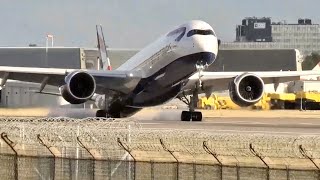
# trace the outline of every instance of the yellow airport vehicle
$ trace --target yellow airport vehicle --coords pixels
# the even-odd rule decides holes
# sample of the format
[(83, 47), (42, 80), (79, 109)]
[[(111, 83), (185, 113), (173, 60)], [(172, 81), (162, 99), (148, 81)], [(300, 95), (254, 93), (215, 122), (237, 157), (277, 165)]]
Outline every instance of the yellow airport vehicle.
[(225, 97), (221, 96), (222, 97), (217, 97), (218, 109), (240, 109), (241, 107), (237, 105), (233, 102), (229, 96)]
[(307, 100), (314, 102), (320, 102), (320, 93), (318, 92), (299, 92), (297, 93), (296, 94), (296, 100), (302, 99)]
[[(263, 110), (278, 109), (295, 109), (316, 110), (320, 110), (320, 92), (300, 92), (298, 93), (265, 93), (259, 102), (258, 102), (248, 108), (255, 109)], [(212, 94), (209, 98), (203, 97), (199, 99), (198, 103), (197, 108), (202, 109), (214, 109), (212, 110), (221, 109), (240, 109), (240, 107), (233, 102), (229, 96), (219, 96)]]
[[(212, 94), (209, 98), (205, 97), (199, 98), (197, 108), (202, 109), (212, 109), (216, 110), (217, 109), (240, 109), (241, 107), (237, 105), (233, 102), (229, 96), (218, 96), (214, 94)], [(265, 110), (270, 109), (270, 105), (269, 104), (270, 98), (265, 94), (261, 100), (257, 103), (254, 105), (250, 107), (253, 109), (261, 109)]]
[(209, 98), (205, 97), (199, 98), (198, 105), (197, 103), (197, 108), (202, 109), (217, 109), (217, 103), (216, 99), (217, 97), (213, 95), (212, 94)]
[(271, 108), (270, 103), (271, 98), (268, 96), (269, 95), (265, 93), (262, 97), (260, 101), (259, 101), (255, 104), (250, 107), (253, 109), (268, 110), (272, 109)]
[(296, 95), (293, 93), (268, 93), (267, 95), (270, 99), (270, 108), (273, 109), (295, 109), (296, 105)]
[(320, 110), (320, 93), (318, 92), (298, 92), (297, 94), (296, 92), (296, 97), (295, 101), (296, 103), (296, 107), (297, 109), (312, 110)]
[(271, 109), (295, 109), (314, 110), (320, 110), (320, 93), (318, 92), (299, 92), (295, 93), (269, 93)]

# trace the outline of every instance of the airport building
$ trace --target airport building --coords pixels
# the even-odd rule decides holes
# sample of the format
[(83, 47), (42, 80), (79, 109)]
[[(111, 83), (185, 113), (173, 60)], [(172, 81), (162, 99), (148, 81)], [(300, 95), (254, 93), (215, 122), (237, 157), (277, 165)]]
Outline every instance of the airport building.
[(242, 24), (241, 25), (237, 25), (236, 32), (236, 41), (239, 42), (272, 42), (272, 34), (271, 19), (269, 18), (246, 18), (242, 20)]
[[(0, 47), (0, 66), (29, 67), (38, 67), (45, 68), (49, 67), (53, 68), (76, 69), (96, 69), (100, 66), (98, 57), (99, 55), (97, 48), (64, 47)], [(8, 80), (5, 86), (0, 91), (0, 107), (10, 107), (14, 108), (19, 107), (56, 107), (60, 106), (77, 107), (90, 107), (94, 106), (94, 102), (87, 102), (86, 104), (76, 105), (71, 105), (60, 96), (36, 93), (40, 88), (40, 84), (25, 82)], [(118, 67), (137, 52), (139, 50), (115, 49), (109, 49), (108, 54), (112, 62), (112, 66), (114, 69)], [(48, 86), (42, 91), (48, 93), (55, 94), (59, 93), (58, 87)]]
[(237, 26), (236, 31), (236, 42), (223, 42), (220, 49), (297, 49), (304, 55), (308, 55), (314, 52), (320, 53), (320, 24), (313, 24), (311, 19), (298, 19), (298, 22), (294, 24), (290, 24), (284, 21), (282, 22), (271, 22), (271, 18), (262, 18), (250, 17), (242, 20), (242, 24)]
[[(75, 69), (81, 69), (90, 68), (91, 62), (86, 60), (85, 51), (83, 48), (73, 47), (52, 47), (48, 48), (44, 47), (0, 47), (0, 66), (30, 67), (43, 67)], [(41, 84), (25, 82), (8, 80), (4, 87), (0, 91), (0, 107), (55, 107), (65, 105), (69, 105), (62, 97), (58, 96), (35, 93), (39, 91)], [(42, 92), (59, 93), (59, 88), (47, 85)]]

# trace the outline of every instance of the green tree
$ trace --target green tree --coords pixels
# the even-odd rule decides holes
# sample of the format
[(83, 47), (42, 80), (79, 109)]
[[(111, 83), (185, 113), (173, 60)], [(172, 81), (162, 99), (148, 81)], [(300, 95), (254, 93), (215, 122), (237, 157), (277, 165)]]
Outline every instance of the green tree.
[(310, 70), (314, 68), (320, 61), (320, 55), (317, 53), (313, 53), (310, 55), (306, 56), (303, 62), (302, 63), (302, 70)]

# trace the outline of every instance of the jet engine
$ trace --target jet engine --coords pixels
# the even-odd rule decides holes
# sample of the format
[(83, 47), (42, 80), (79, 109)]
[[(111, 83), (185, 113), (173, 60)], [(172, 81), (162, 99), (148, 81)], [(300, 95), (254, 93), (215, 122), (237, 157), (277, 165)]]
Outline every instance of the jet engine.
[(256, 103), (262, 98), (264, 90), (264, 83), (262, 79), (256, 75), (254, 74), (249, 73), (245, 73), (243, 74), (238, 76), (233, 79), (234, 80), (229, 83), (229, 93), (231, 98), (233, 102), (242, 107), (244, 107), (252, 105)]
[(72, 104), (80, 104), (85, 102), (91, 98), (95, 92), (96, 86), (95, 80), (93, 76), (84, 71), (76, 71), (69, 74), (65, 77), (65, 82), (66, 84), (60, 87), (60, 91), (63, 98), (67, 101)]

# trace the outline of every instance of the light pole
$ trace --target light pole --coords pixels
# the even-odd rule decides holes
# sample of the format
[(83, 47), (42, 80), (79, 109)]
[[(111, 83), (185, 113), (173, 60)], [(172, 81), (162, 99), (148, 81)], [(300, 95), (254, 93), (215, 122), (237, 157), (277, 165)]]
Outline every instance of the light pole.
[(49, 39), (51, 39), (51, 47), (53, 47), (54, 38), (53, 35), (49, 34), (46, 36), (46, 47), (48, 47)]
[(46, 39), (46, 53), (45, 62), (45, 66), (48, 67), (48, 49), (49, 39), (51, 39), (51, 47), (53, 47), (53, 35), (49, 34), (47, 34)]

